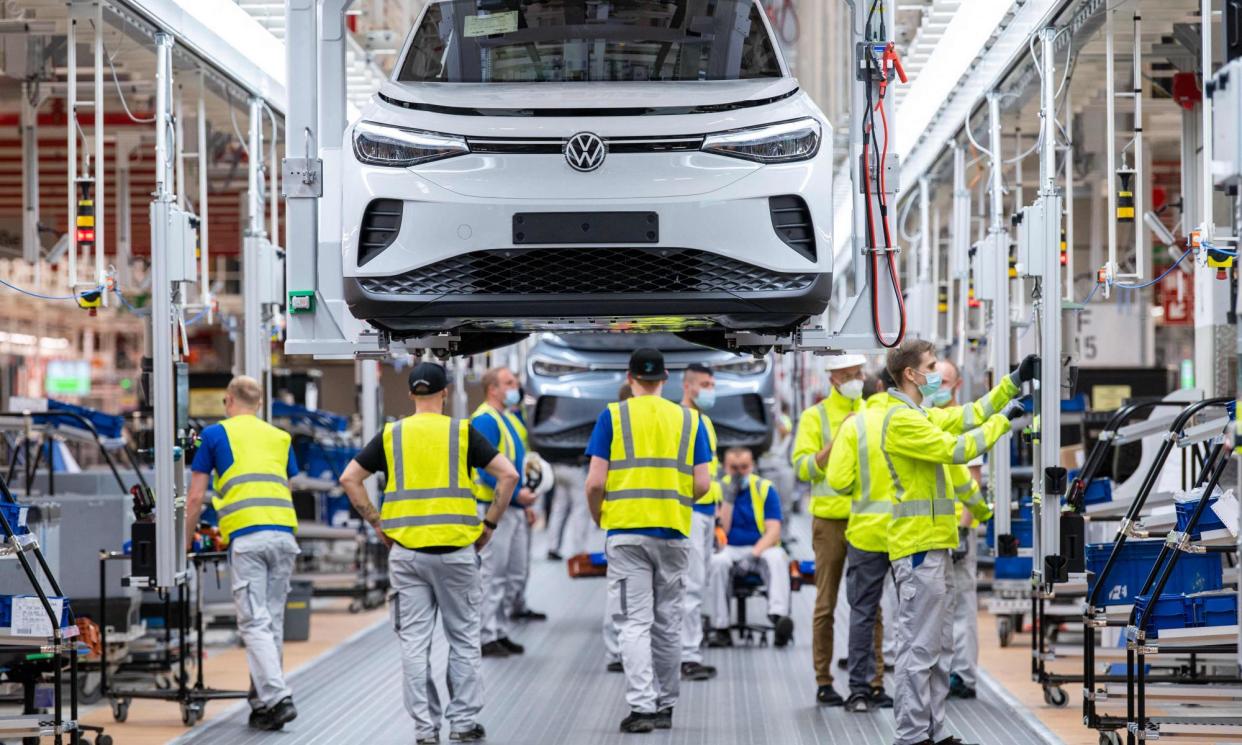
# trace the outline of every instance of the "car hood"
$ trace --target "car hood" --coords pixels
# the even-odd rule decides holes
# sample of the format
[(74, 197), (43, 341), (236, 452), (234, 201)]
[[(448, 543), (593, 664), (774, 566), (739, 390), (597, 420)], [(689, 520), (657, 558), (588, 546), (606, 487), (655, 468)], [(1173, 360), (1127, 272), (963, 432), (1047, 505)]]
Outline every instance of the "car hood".
[(693, 109), (718, 110), (722, 107), (742, 107), (762, 104), (788, 95), (798, 88), (794, 78), (767, 78), (752, 80), (667, 82), (607, 82), (586, 84), (579, 82), (483, 84), (473, 83), (402, 83), (386, 81), (378, 94), (391, 102), (446, 113), (479, 113), (491, 115), (530, 115), (546, 112), (552, 113), (573, 112), (579, 115), (603, 114), (611, 109), (627, 114), (646, 113), (693, 113)]

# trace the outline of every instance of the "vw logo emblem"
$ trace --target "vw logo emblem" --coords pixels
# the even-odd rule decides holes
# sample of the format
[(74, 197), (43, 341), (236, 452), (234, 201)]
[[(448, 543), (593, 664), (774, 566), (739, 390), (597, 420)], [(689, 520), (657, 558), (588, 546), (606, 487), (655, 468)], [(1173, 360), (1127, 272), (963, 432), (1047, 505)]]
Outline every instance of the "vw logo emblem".
[(607, 145), (598, 135), (588, 132), (582, 132), (574, 135), (567, 142), (564, 148), (564, 153), (567, 163), (575, 170), (581, 172), (589, 172), (598, 169), (603, 163), (607, 154)]

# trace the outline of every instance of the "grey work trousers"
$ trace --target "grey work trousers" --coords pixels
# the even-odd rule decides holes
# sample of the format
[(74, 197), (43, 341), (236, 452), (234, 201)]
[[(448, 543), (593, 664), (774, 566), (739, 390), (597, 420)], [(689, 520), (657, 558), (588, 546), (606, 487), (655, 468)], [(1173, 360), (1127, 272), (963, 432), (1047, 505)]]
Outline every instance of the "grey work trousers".
[(663, 539), (640, 535), (622, 534), (609, 537), (606, 541), (608, 590), (608, 607), (618, 626), (620, 648), (627, 686), (626, 699), (632, 712), (651, 713), (675, 706), (679, 693), (681, 650), (680, 635), (684, 602), (684, 577), (689, 559), (689, 549), (684, 539)]
[(703, 658), (702, 650), (704, 597), (714, 551), (715, 535), (715, 514), (706, 514), (695, 511), (692, 515), (691, 533), (688, 540), (689, 556), (685, 585), (683, 617), (681, 633), (682, 661), (701, 663)]
[(483, 703), (480, 642), (480, 610), (482, 590), (480, 582), (479, 558), (472, 545), (441, 555), (416, 552), (397, 545), (391, 549), (389, 560), (390, 592), (390, 616), (401, 647), (404, 704), (415, 725), (416, 739), (438, 736), (442, 712), (440, 699), (433, 679), (430, 654), (437, 613), (442, 617), (444, 633), (449, 645), (447, 673), (447, 689), (450, 700), (443, 712), (454, 732), (466, 731), (474, 726)]
[(965, 555), (952, 562), (951, 573), (953, 592), (949, 598), (950, 606), (949, 616), (953, 627), (953, 648), (951, 657), (942, 658), (942, 664), (948, 665), (947, 673), (956, 673), (967, 687), (973, 689), (977, 687), (977, 675), (979, 648), (978, 627), (977, 568), (977, 534), (971, 529), (965, 540)]
[(849, 632), (849, 649), (848, 660), (850, 693), (868, 694), (873, 687), (883, 687), (883, 657), (878, 660), (881, 669), (877, 669), (877, 652), (882, 649), (881, 601), (885, 582), (891, 568), (887, 552), (873, 552), (860, 550), (849, 545), (846, 568), (846, 595), (851, 608)]
[(521, 520), (513, 537), (513, 545), (510, 552), (510, 563), (506, 578), (505, 596), (502, 611), (510, 618), (527, 610), (525, 599), (526, 588), (529, 577), (532, 528), (523, 511), (514, 509), (521, 515)]
[(898, 594), (898, 655), (895, 672), (895, 716), (897, 745), (910, 745), (930, 739), (935, 742), (947, 737), (945, 730), (946, 703), (949, 688), (948, 675), (940, 661), (943, 655), (951, 654), (952, 625), (948, 616), (948, 597), (952, 590), (950, 550), (940, 548), (923, 554), (903, 557), (892, 563)]
[[(520, 584), (521, 559), (520, 552), (523, 546), (520, 534), (525, 517), (522, 510), (507, 507), (498, 522), (491, 538), (480, 554), (482, 596), (481, 611), (481, 641), (485, 644), (504, 638), (508, 638), (511, 621), (506, 601), (510, 596), (510, 588)], [(486, 503), (479, 503), (479, 514), (482, 519), (490, 505)]]
[(293, 534), (281, 531), (265, 530), (234, 538), (229, 544), (229, 557), (232, 581), (231, 588), (236, 614), (238, 632), (243, 642), (251, 679), (251, 694), (249, 700), (252, 709), (268, 708), (293, 695), (284, 678), (282, 660), (285, 606), (295, 559), (300, 552)]
[(588, 552), (593, 524), (585, 494), (586, 468), (580, 465), (558, 464), (553, 466), (555, 477), (555, 492), (547, 524), (548, 550), (568, 556)]
[(715, 630), (727, 630), (732, 622), (729, 603), (730, 591), (735, 572), (747, 573), (756, 572), (762, 577), (766, 590), (768, 616), (788, 616), (790, 612), (791, 596), (791, 583), (789, 573), (789, 556), (781, 546), (773, 546), (765, 549), (758, 558), (752, 554), (753, 546), (732, 546), (727, 546), (711, 557), (709, 572), (707, 608), (711, 626)]

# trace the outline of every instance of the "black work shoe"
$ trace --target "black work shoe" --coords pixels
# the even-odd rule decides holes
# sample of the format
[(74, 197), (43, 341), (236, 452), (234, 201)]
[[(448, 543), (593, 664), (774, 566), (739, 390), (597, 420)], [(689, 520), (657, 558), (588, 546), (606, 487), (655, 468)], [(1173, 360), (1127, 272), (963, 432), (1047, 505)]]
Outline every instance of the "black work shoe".
[(669, 707), (658, 711), (654, 716), (653, 719), (655, 729), (668, 730), (672, 728), (673, 707)]
[(607, 672), (614, 673), (623, 673), (624, 671), (623, 663), (619, 660), (615, 661), (607, 662), (606, 668)]
[(871, 688), (868, 698), (872, 708), (891, 709), (894, 705), (894, 700), (887, 694), (883, 688), (879, 687)]
[(649, 733), (655, 730), (655, 717), (658, 715), (650, 714), (645, 714), (637, 712), (631, 712), (620, 724), (620, 731), (623, 733)]
[(868, 695), (861, 693), (851, 693), (845, 704), (845, 710), (854, 713), (866, 713), (870, 711), (871, 705)]
[(692, 681), (704, 681), (716, 677), (717, 673), (717, 669), (713, 666), (709, 666), (694, 662), (683, 662), (680, 669), (682, 679)]
[(553, 550), (549, 550), (546, 555), (546, 558), (551, 561), (561, 561), (564, 557), (557, 551)]
[(456, 731), (450, 732), (449, 741), (469, 742), (476, 741), (483, 741), (486, 737), (486, 733), (484, 727), (480, 724), (476, 723), (471, 729), (462, 731)]
[(965, 742), (954, 736), (950, 736), (934, 742), (933, 745), (973, 745), (975, 744)]
[(787, 616), (781, 616), (775, 619), (774, 626), (774, 644), (777, 648), (786, 646), (792, 640), (794, 628), (793, 620)]
[(547, 614), (529, 609), (525, 609), (521, 611), (515, 612), (512, 616), (512, 618), (519, 621), (546, 621), (548, 617)]
[(438, 734), (416, 739), (416, 745), (439, 745), (440, 741)]
[(716, 648), (733, 647), (733, 642), (731, 633), (727, 630), (712, 630), (707, 639), (706, 646), (710, 648)]
[(967, 686), (962, 678), (956, 673), (950, 673), (949, 697), (953, 698), (968, 699), (973, 699), (977, 697), (977, 693), (975, 689)]
[(506, 637), (507, 638), (501, 638), (496, 640), (496, 643), (505, 649), (510, 655), (519, 655), (523, 654), (525, 650), (523, 646)]
[(258, 709), (252, 709), (249, 715), (248, 726), (253, 729), (262, 730), (270, 730), (270, 710), (263, 708)]
[(511, 654), (507, 647), (501, 644), (499, 640), (488, 642), (482, 645), (481, 650), (482, 657), (486, 657), (505, 658), (510, 656)]
[(816, 697), (818, 704), (826, 706), (843, 706), (845, 701), (835, 690), (832, 686), (828, 685), (818, 686)]
[(285, 724), (292, 721), (297, 718), (298, 714), (291, 697), (286, 697), (270, 708), (268, 715), (269, 729), (274, 730), (278, 730)]

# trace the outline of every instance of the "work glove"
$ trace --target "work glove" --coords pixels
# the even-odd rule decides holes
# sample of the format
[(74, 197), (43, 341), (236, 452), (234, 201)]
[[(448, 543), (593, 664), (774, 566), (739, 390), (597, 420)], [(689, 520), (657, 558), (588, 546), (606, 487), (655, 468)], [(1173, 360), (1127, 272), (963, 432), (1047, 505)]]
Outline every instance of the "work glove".
[(1019, 386), (1034, 379), (1038, 370), (1040, 359), (1038, 355), (1030, 354), (1025, 357), (1018, 366), (1011, 374), (1012, 380)]
[(1006, 405), (1001, 413), (1012, 422), (1026, 415), (1025, 409), (1023, 405), (1020, 401), (1012, 401)]

